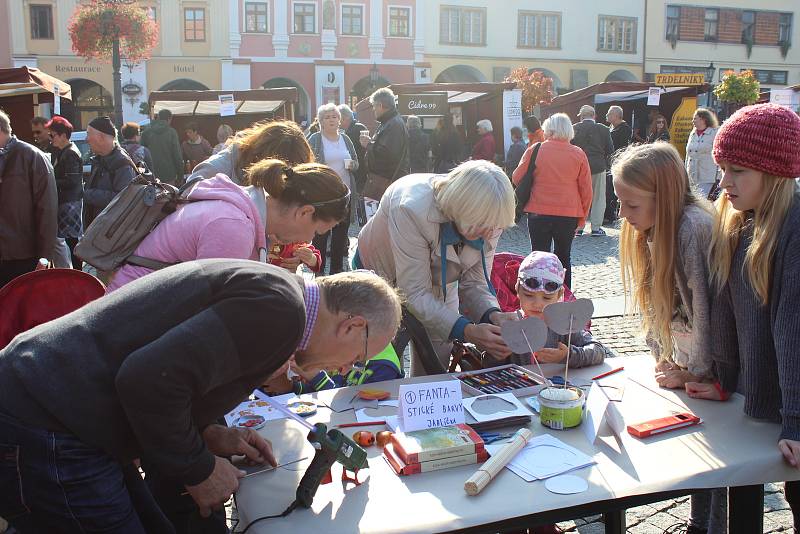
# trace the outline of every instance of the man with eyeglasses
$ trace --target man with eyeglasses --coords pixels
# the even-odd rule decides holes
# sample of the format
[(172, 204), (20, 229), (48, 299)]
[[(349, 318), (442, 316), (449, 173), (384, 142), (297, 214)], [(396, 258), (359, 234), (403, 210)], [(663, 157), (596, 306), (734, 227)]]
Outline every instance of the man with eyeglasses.
[[(389, 344), (401, 321), (400, 297), (381, 277), (369, 272), (348, 272), (309, 281), (276, 266), (246, 260), (212, 259), (188, 262), (149, 274), (66, 316), (17, 336), (0, 354), (0, 450), (8, 461), (0, 464), (0, 479), (9, 482), (0, 495), (0, 513), (22, 532), (70, 533), (93, 530), (133, 533), (165, 532), (160, 510), (147, 509), (131, 496), (142, 483), (141, 477), (124, 478), (134, 459), (141, 459), (147, 476), (170, 480), (188, 494), (182, 496), (184, 506), (166, 510), (193, 510), (204, 518), (223, 507), (245, 474), (225, 458), (242, 454), (255, 463), (276, 465), (271, 445), (254, 430), (222, 427), (215, 422), (283, 367), (291, 357), (302, 370), (341, 368), (372, 357)], [(186, 516), (168, 518), (174, 523)]]

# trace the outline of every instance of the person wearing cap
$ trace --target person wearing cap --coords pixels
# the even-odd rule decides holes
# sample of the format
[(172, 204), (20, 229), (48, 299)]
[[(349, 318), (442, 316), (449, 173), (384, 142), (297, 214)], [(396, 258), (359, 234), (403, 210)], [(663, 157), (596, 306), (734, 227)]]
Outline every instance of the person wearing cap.
[(135, 164), (117, 142), (117, 130), (108, 116), (94, 118), (87, 127), (87, 142), (94, 155), (91, 161), (91, 173), (84, 190), (84, 226), (88, 227), (99, 213), (110, 203), (112, 199), (130, 183), (137, 173)]
[[(573, 125), (575, 135), (571, 142), (583, 150), (588, 159), (592, 176), (592, 203), (589, 216), (589, 221), (591, 225), (591, 235), (596, 237), (606, 235), (602, 227), (606, 206), (606, 172), (609, 167), (610, 159), (614, 151), (614, 145), (608, 127), (595, 121), (595, 109), (591, 106), (585, 105), (580, 108), (578, 115), (580, 122)], [(582, 227), (577, 230), (576, 235), (580, 235), (584, 232)]]
[[(544, 308), (551, 304), (563, 301), (565, 292), (564, 278), (566, 272), (557, 255), (548, 252), (534, 251), (523, 260), (519, 267), (516, 289), (522, 315), (542, 319)], [(608, 356), (614, 356), (603, 344), (596, 341), (588, 330), (582, 327), (571, 335), (561, 335), (548, 328), (548, 337), (544, 348), (536, 352), (536, 357), (540, 363), (561, 363), (565, 361), (569, 350), (569, 367), (575, 368), (599, 364)], [(532, 365), (532, 354), (512, 355), (512, 362), (522, 365)]]
[[(718, 200), (709, 267), (713, 291), (712, 306), (711, 347), (718, 383), (686, 383), (686, 390), (691, 397), (725, 401), (733, 391), (744, 392), (744, 412), (751, 417), (773, 421), (781, 425), (777, 447), (789, 465), (800, 470), (800, 359), (796, 356), (800, 341), (800, 315), (797, 310), (800, 294), (800, 197), (795, 179), (800, 175), (800, 152), (796, 149), (800, 136), (800, 118), (789, 108), (773, 104), (762, 104), (741, 108), (723, 123), (714, 140), (713, 155), (722, 172), (722, 194)], [(800, 482), (786, 482), (785, 493), (792, 510), (795, 528), (800, 527)]]

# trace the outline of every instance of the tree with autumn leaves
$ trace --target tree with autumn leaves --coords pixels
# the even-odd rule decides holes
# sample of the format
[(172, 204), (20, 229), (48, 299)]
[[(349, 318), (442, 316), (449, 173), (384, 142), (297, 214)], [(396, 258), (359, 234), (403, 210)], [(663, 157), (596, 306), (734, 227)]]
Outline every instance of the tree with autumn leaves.
[(553, 80), (545, 75), (540, 71), (535, 70), (531, 71), (524, 67), (520, 67), (511, 71), (504, 81), (516, 83), (518, 89), (522, 89), (522, 109), (524, 114), (530, 114), (537, 105), (545, 104), (549, 104), (554, 96), (553, 91)]
[(121, 85), (120, 65), (122, 56), (133, 64), (149, 58), (153, 48), (158, 44), (158, 26), (147, 14), (144, 8), (133, 0), (92, 0), (77, 6), (71, 18), (68, 28), (74, 52), (88, 60), (101, 61), (112, 61), (114, 72), (115, 123), (120, 127), (122, 120)]

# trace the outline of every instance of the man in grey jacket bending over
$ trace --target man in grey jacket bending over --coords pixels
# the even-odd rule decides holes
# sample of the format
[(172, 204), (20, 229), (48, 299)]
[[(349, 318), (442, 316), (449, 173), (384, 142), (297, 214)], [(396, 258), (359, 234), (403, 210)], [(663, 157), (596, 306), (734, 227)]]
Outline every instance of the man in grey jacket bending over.
[(225, 504), (244, 474), (225, 458), (239, 453), (256, 462), (276, 465), (270, 443), (251, 430), (221, 427), (214, 422), (241, 402), (292, 356), (303, 370), (338, 368), (372, 357), (389, 344), (398, 327), (401, 313), (398, 295), (376, 275), (367, 272), (343, 273), (309, 283), (279, 267), (243, 260), (210, 260), (192, 261), (155, 272), (68, 315), (18, 335), (0, 354), (0, 514), (21, 532), (119, 532), (141, 534), (153, 531), (134, 505), (122, 469), (138, 458), (182, 482), (204, 517)]

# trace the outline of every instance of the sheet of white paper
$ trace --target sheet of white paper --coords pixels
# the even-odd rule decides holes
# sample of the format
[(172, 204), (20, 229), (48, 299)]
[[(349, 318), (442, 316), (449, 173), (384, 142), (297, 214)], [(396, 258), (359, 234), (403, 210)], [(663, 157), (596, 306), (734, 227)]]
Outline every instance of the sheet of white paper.
[(553, 477), (545, 481), (545, 487), (553, 493), (560, 494), (573, 494), (580, 493), (588, 489), (588, 482), (583, 478), (573, 475), (563, 475), (559, 476)]
[(379, 406), (387, 406), (398, 407), (399, 405), (399, 399), (389, 399), (387, 400), (383, 400), (378, 402)]
[(399, 388), (399, 402), (398, 412), (404, 432), (449, 426), (465, 422), (461, 386), (458, 380), (452, 379), (434, 382), (413, 384), (402, 384)]
[(576, 449), (549, 435), (549, 433), (532, 439), (507, 465), (510, 470), (528, 482), (538, 479), (545, 479), (596, 463), (593, 459)]
[(219, 102), (220, 116), (232, 116), (236, 114), (236, 107), (233, 94), (218, 95)]
[(367, 413), (367, 409), (360, 409), (355, 411), (356, 419), (359, 422), (368, 422), (383, 421), (387, 421), (388, 417), (398, 417), (395, 415), (370, 415)]
[(609, 405), (609, 400), (604, 391), (596, 381), (593, 382), (587, 398), (585, 408), (586, 412), (583, 424), (583, 431), (588, 441), (593, 444), (596, 440), (606, 419), (606, 412)]
[(651, 87), (648, 92), (648, 96), (647, 103), (648, 106), (656, 106), (660, 105), (661, 88), (657, 87)]
[(284, 418), (286, 416), (259, 398), (254, 400), (248, 400), (240, 404), (233, 410), (224, 416), (227, 426), (233, 426), (236, 420), (243, 415), (261, 415), (266, 421)]
[[(521, 416), (531, 416), (530, 411), (524, 407), (513, 393), (507, 393), (487, 394), (463, 399), (463, 405), (474, 418), (479, 422), (492, 421), (508, 417)], [(498, 411), (487, 411), (494, 409)]]

